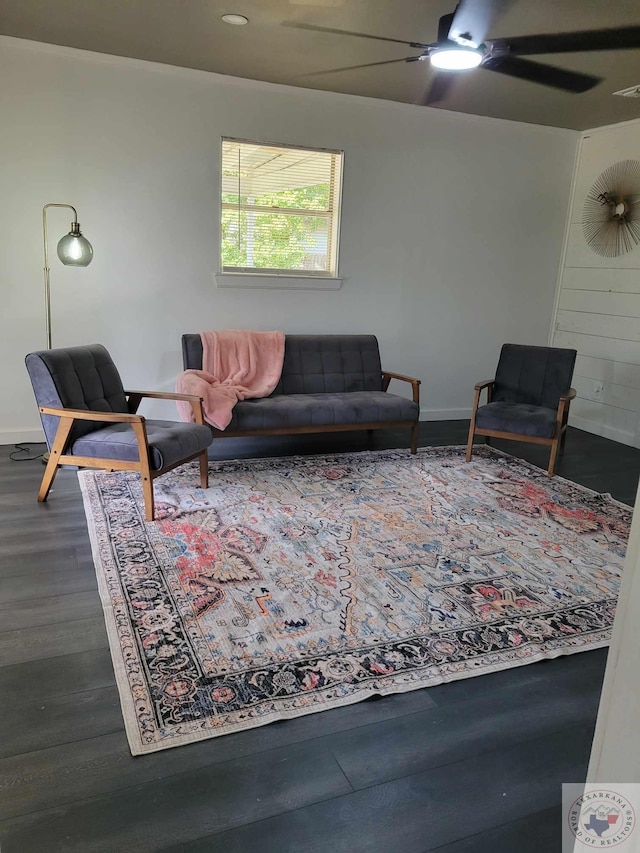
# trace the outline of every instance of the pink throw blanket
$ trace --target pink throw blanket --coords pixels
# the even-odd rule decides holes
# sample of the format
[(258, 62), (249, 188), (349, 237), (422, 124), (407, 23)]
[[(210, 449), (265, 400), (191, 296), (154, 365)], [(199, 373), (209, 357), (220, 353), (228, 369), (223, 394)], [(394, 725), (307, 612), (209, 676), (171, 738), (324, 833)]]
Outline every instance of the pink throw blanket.
[[(188, 369), (178, 376), (176, 389), (178, 393), (193, 394), (203, 397), (203, 408), (207, 422), (223, 431), (231, 421), (233, 408), (238, 400), (268, 396), (275, 388), (280, 378), (284, 356), (284, 331), (261, 332), (236, 330), (202, 332), (203, 354), (203, 370)], [(190, 404), (184, 401), (177, 401), (178, 408), (182, 421), (193, 421), (193, 412)]]

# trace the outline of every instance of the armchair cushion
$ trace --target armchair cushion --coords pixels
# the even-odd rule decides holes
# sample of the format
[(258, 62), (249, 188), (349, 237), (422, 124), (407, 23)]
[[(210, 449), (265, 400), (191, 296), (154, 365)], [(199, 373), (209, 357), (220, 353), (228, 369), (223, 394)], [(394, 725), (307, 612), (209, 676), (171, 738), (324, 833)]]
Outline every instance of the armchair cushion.
[[(154, 470), (159, 470), (205, 450), (211, 444), (212, 434), (209, 426), (161, 420), (146, 420), (145, 424), (148, 438), (150, 466)], [(116, 423), (101, 427), (75, 440), (68, 451), (73, 455), (135, 462), (139, 460), (138, 443), (131, 425)]]
[(504, 344), (501, 351), (494, 384), (492, 400), (496, 402), (515, 403), (557, 409), (560, 397), (569, 390), (576, 357), (576, 350), (561, 348), (512, 344)]
[[(96, 344), (85, 346), (41, 351), (29, 354), (25, 359), (38, 405), (43, 406), (110, 412), (128, 412), (127, 402), (119, 373), (107, 350), (101, 345)], [(51, 448), (60, 419), (49, 415), (42, 415), (42, 423), (49, 448)], [(73, 426), (72, 440), (100, 428), (100, 422), (78, 421)]]
[(557, 411), (549, 408), (525, 403), (511, 403), (499, 401), (482, 406), (477, 409), (475, 425), (477, 429), (485, 429), (543, 438), (551, 438), (555, 434)]

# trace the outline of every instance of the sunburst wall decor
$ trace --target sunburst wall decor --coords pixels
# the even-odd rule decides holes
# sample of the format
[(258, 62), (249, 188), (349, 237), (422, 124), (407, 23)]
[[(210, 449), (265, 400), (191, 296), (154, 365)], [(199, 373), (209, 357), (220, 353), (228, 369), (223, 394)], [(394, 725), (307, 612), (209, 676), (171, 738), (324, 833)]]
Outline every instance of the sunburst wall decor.
[(590, 247), (596, 254), (607, 257), (615, 257), (630, 252), (640, 241), (640, 161), (632, 160), (624, 160), (611, 165), (597, 178), (586, 197), (583, 212), (582, 223), (584, 236)]

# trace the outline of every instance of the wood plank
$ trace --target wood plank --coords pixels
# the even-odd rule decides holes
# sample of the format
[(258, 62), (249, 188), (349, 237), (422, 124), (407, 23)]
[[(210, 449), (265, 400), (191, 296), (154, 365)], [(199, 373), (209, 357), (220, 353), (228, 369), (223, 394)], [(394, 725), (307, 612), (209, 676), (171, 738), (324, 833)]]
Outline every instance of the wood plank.
[(42, 598), (32, 598), (0, 605), (0, 632), (50, 625), (75, 619), (102, 615), (102, 607), (98, 596), (94, 590), (84, 592), (72, 593), (65, 595)]
[[(4, 555), (2, 546), (0, 543), (0, 578), (15, 576), (22, 576), (27, 573), (50, 571), (67, 571), (78, 567), (76, 547), (67, 547), (47, 548), (36, 541), (26, 539), (23, 547), (10, 555)], [(37, 588), (33, 587), (33, 592), (37, 595)]]
[(555, 331), (553, 346), (575, 348), (579, 354), (593, 357), (609, 359), (636, 365), (640, 364), (640, 343), (628, 341), (622, 341), (587, 335), (582, 335), (560, 331)]
[[(569, 725), (588, 724), (597, 714), (598, 698), (590, 679), (579, 670), (571, 677), (548, 679), (542, 684), (514, 685), (477, 698), (418, 713), (405, 718), (358, 729), (332, 738), (330, 747), (353, 788), (357, 790), (486, 752), (508, 747), (521, 741), (545, 736)], [(516, 717), (519, 723), (517, 727), (512, 726)]]
[(596, 313), (589, 313), (578, 310), (571, 310), (559, 309), (556, 320), (556, 330), (571, 333), (591, 335), (600, 337), (636, 341), (640, 341), (640, 318), (616, 316), (607, 316)]
[(640, 293), (640, 276), (637, 269), (606, 268), (596, 269), (569, 267), (564, 268), (562, 280), (562, 290), (574, 289), (621, 293)]
[(113, 686), (49, 698), (42, 698), (28, 704), (14, 705), (2, 709), (3, 725), (0, 729), (0, 759), (45, 749), (63, 744), (123, 731), (123, 720), (117, 688)]
[[(434, 848), (428, 843), (428, 831), (423, 842), (429, 846), (421, 847), (421, 853), (484, 853), (560, 853), (562, 808), (558, 805), (453, 842)], [(218, 835), (205, 837), (178, 847), (164, 848), (162, 853), (242, 853), (248, 853), (252, 848), (242, 844), (251, 845), (258, 833), (262, 833), (265, 840), (258, 843), (261, 853), (302, 853), (325, 853), (323, 827), (319, 825), (316, 830), (316, 840), (313, 836), (313, 826), (309, 827), (309, 839), (296, 840), (291, 833), (284, 834), (280, 828), (284, 818), (277, 817), (261, 822), (255, 827), (246, 827)], [(277, 835), (276, 841), (282, 846), (276, 848), (269, 842), (273, 833)], [(301, 822), (295, 812), (292, 817), (296, 831)], [(364, 848), (354, 848), (354, 853), (358, 853)], [(370, 850), (377, 852), (380, 848), (375, 847)]]
[[(520, 819), (438, 848), (436, 853), (517, 853), (560, 853), (561, 834), (560, 829), (565, 818), (561, 805), (532, 814)], [(423, 853), (428, 853), (433, 848), (427, 847)]]
[(640, 294), (634, 293), (615, 293), (586, 290), (572, 290), (562, 289), (560, 296), (559, 307), (566, 310), (588, 312), (603, 315), (614, 315), (620, 317), (640, 317)]
[(640, 412), (640, 390), (610, 383), (604, 383), (600, 391), (592, 379), (574, 375), (572, 384), (576, 390), (578, 397), (607, 406), (611, 406), (628, 410), (636, 413)]
[[(0, 815), (18, 814), (28, 800), (29, 810), (55, 807), (69, 801), (140, 783), (143, 766), (156, 778), (198, 767), (226, 762), (318, 739), (323, 736), (364, 726), (369, 728), (388, 719), (409, 716), (435, 706), (426, 690), (420, 690), (398, 697), (390, 697), (265, 726), (232, 735), (211, 739), (175, 750), (167, 750), (134, 759), (130, 754), (122, 723), (115, 734), (76, 742), (63, 742), (60, 746), (0, 761), (0, 775), (8, 783), (0, 797)], [(49, 779), (49, 768), (59, 776), (62, 784), (52, 787)], [(392, 700), (403, 698), (400, 704)]]
[(606, 359), (590, 357), (578, 354), (574, 374), (593, 379), (633, 388), (640, 389), (640, 365), (625, 364)]
[[(165, 853), (240, 853), (257, 850), (261, 853), (352, 853), (362, 851), (393, 853), (424, 853), (465, 838), (552, 808), (559, 803), (562, 781), (585, 777), (592, 727), (576, 727), (550, 736), (406, 777), (229, 831), (201, 838), (189, 844), (185, 832), (179, 837), (175, 824), (181, 816), (166, 822), (166, 848), (158, 847)], [(45, 831), (24, 829), (15, 839), (38, 843)], [(66, 815), (68, 825), (75, 828), (79, 819), (88, 829), (90, 815), (73, 812)], [(52, 838), (62, 829), (60, 818), (55, 831), (53, 822), (48, 825)], [(88, 835), (87, 853), (100, 848), (94, 845), (93, 835)], [(151, 850), (156, 835), (146, 839), (147, 846), (132, 849)], [(140, 831), (129, 830), (132, 845), (141, 837)], [(72, 844), (67, 850), (71, 853), (81, 850)], [(553, 849), (539, 848), (539, 853), (552, 853)], [(518, 845), (509, 853), (520, 853)], [(8, 846), (8, 853), (12, 853), (16, 846)]]
[(528, 691), (540, 687), (551, 693), (554, 689), (554, 685), (565, 679), (574, 683), (574, 679), (587, 679), (597, 693), (603, 680), (608, 650), (604, 648), (573, 655), (563, 656), (529, 665), (487, 674), (481, 678), (464, 679), (430, 688), (428, 692), (437, 705), (442, 707), (454, 703), (467, 701), (501, 692), (507, 688), (516, 688)]
[[(234, 825), (257, 820), (350, 792), (351, 788), (332, 755), (311, 742), (207, 766), (216, 743), (208, 742), (133, 759), (125, 769), (127, 748), (123, 735), (115, 734), (99, 739), (102, 747), (99, 752), (85, 750), (86, 740), (74, 747), (84, 753), (84, 763), (75, 763), (84, 769), (81, 778), (73, 777), (66, 766), (58, 768), (53, 764), (35, 768), (28, 762), (32, 755), (22, 756), (22, 767), (16, 766), (17, 775), (4, 777), (19, 786), (4, 797), (2, 813), (7, 817), (0, 824), (0, 842), (3, 852), (14, 850), (81, 851), (104, 849), (107, 838), (111, 849), (134, 850), (159, 850), (162, 844), (182, 836), (193, 837), (193, 825), (199, 825), (206, 832), (217, 832)], [(40, 810), (27, 814), (34, 804), (29, 789), (30, 785), (38, 786)], [(96, 797), (97, 792), (125, 788), (105, 797)], [(40, 848), (36, 837), (48, 832), (48, 840)], [(58, 807), (47, 808), (44, 803), (58, 800)], [(62, 782), (67, 792), (66, 799), (59, 794)], [(5, 768), (14, 759), (4, 759), (0, 764)], [(11, 820), (12, 815), (24, 815), (26, 819)], [(47, 788), (58, 788), (58, 794), (46, 792)], [(118, 784), (118, 773), (126, 774)], [(89, 789), (82, 785), (90, 779)]]
[(0, 668), (0, 708), (10, 707), (113, 685), (115, 681), (110, 653), (106, 648), (93, 651), (80, 651), (75, 654), (28, 662)]
[(68, 570), (36, 571), (21, 575), (11, 575), (7, 577), (0, 577), (0, 604), (29, 599), (34, 595), (35, 590), (37, 597), (48, 597), (97, 589), (97, 583), (95, 574), (91, 568), (83, 567), (76, 567)]
[(8, 666), (33, 660), (42, 660), (71, 654), (80, 647), (85, 651), (109, 647), (103, 615), (90, 617), (2, 632), (0, 650), (0, 667)]
[(572, 402), (570, 420), (576, 416), (584, 419), (592, 425), (600, 424), (626, 438), (629, 443), (634, 441), (638, 427), (638, 413), (625, 409), (606, 405), (579, 397)]
[[(79, 537), (82, 542), (87, 536), (86, 519), (77, 517), (63, 525), (58, 525), (55, 521), (47, 525), (42, 519), (33, 518), (27, 530), (21, 525), (12, 525), (9, 530), (2, 531), (2, 541), (0, 555), (4, 558), (9, 558), (23, 553), (25, 549), (25, 539), (34, 538), (34, 530), (37, 530), (37, 541), (34, 541), (32, 551), (38, 551), (45, 554), (50, 550), (54, 550), (65, 547), (72, 537)], [(47, 504), (38, 504), (38, 508)]]

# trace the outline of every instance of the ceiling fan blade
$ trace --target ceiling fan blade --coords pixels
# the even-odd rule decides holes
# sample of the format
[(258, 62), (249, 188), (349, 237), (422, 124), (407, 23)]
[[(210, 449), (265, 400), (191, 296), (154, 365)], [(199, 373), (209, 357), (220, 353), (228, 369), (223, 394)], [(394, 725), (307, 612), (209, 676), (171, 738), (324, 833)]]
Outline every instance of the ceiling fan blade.
[(403, 58), (362, 64), (324, 70), (306, 73), (298, 76), (303, 77), (311, 77), (353, 70), (370, 67), (379, 66), (397, 63), (414, 61), (418, 59), (418, 57), (403, 57)]
[(510, 38), (502, 38), (490, 41), (491, 48), (508, 48), (515, 54), (520, 55), (543, 54), (640, 48), (640, 26), (627, 27), (577, 32), (528, 35)]
[(449, 31), (449, 39), (460, 43), (471, 44), (476, 47), (484, 42), (494, 20), (514, 0), (461, 0), (454, 14), (453, 22)]
[(388, 37), (378, 36), (360, 32), (319, 26), (301, 22), (289, 21), (284, 21), (281, 25), (287, 27), (331, 34), (344, 35), (359, 37), (401, 44), (419, 49), (426, 49), (430, 45)]
[(516, 56), (505, 55), (501, 56), (489, 57), (482, 62), (480, 67), (485, 69), (532, 82), (575, 93), (585, 92), (601, 82), (601, 78), (523, 59)]
[(422, 104), (426, 106), (435, 104), (444, 101), (450, 92), (455, 81), (456, 72), (443, 72), (435, 75), (430, 87), (423, 100)]

